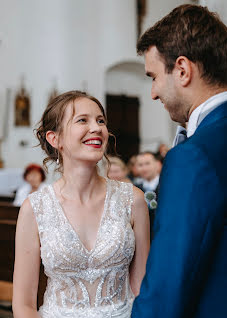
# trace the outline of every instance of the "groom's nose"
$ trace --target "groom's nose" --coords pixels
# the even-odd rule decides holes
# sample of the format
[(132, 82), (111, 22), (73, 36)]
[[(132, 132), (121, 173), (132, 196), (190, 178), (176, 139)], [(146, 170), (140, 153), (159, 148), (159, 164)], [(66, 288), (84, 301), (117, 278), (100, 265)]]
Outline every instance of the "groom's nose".
[(158, 100), (159, 98), (159, 97), (154, 87), (153, 86), (152, 84), (151, 92), (151, 96), (153, 100)]

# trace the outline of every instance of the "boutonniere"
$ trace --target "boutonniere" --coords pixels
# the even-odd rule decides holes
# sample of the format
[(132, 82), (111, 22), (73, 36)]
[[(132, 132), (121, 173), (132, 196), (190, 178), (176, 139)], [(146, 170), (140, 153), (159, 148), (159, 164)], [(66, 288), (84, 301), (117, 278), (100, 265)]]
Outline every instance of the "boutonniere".
[(157, 196), (155, 192), (153, 191), (146, 191), (144, 194), (145, 201), (147, 202), (149, 208), (154, 209), (158, 208), (157, 207), (157, 202), (156, 200)]

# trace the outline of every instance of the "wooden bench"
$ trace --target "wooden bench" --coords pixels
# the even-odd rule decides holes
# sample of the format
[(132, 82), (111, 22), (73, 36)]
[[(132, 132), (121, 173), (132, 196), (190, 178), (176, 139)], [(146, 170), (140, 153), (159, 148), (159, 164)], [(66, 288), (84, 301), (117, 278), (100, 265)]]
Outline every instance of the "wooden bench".
[[(19, 208), (7, 203), (8, 204), (4, 204), (0, 203), (0, 252), (1, 250), (0, 257), (0, 281), (6, 284), (2, 284), (3, 287), (8, 286), (9, 288), (8, 292), (2, 292), (7, 294), (10, 296), (3, 295), (3, 297), (0, 293), (0, 300), (6, 300), (5, 297), (9, 301), (13, 299), (9, 299), (12, 295), (12, 286), (14, 265), (15, 253), (15, 236), (17, 219), (19, 211)], [(47, 279), (44, 273), (42, 264), (41, 263), (40, 274), (39, 286), (38, 295), (38, 306), (42, 305), (43, 299), (43, 295), (46, 287), (46, 283)]]
[(17, 221), (19, 210), (21, 208), (12, 205), (11, 203), (4, 202), (0, 202), (0, 220), (12, 220)]

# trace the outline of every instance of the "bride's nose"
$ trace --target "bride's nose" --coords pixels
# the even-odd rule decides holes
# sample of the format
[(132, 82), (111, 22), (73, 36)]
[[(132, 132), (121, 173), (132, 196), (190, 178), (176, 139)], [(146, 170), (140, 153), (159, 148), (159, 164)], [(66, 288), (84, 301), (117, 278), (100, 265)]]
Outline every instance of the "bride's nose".
[(94, 122), (93, 120), (90, 124), (89, 130), (91, 134), (92, 133), (96, 132), (100, 133), (102, 129), (101, 130), (101, 126), (97, 123), (96, 119)]

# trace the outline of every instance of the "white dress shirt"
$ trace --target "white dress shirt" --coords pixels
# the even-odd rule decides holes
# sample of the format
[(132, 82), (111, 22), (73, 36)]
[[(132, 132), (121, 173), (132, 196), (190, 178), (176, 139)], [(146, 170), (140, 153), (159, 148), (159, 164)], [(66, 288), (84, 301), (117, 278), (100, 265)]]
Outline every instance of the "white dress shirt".
[(143, 183), (143, 187), (145, 191), (155, 191), (159, 183), (159, 178), (160, 176), (159, 175), (157, 176), (153, 179), (150, 181), (144, 180)]

